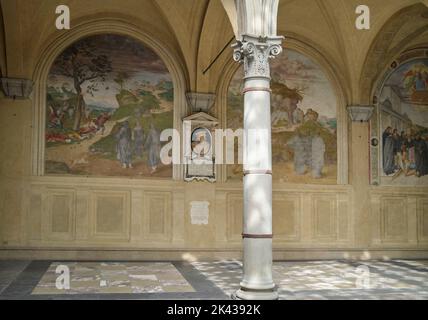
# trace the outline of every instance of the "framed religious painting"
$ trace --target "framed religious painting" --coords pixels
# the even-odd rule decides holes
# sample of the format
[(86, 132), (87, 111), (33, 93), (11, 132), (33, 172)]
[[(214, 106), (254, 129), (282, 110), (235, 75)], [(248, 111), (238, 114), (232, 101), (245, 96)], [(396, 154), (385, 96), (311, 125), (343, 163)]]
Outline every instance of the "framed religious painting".
[(409, 51), (403, 54), (391, 63), (377, 87), (375, 96), (376, 108), (376, 115), (371, 122), (371, 183), (375, 185), (407, 185), (411, 186), (420, 185), (428, 185), (428, 48)]

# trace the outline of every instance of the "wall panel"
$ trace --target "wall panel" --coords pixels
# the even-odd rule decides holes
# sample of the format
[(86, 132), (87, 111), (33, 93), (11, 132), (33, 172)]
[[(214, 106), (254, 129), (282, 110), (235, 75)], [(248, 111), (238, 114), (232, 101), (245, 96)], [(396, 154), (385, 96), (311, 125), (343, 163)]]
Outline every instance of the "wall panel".
[(422, 242), (427, 242), (428, 244), (428, 199), (424, 198), (426, 199), (420, 199), (418, 202), (418, 222), (419, 226), (418, 231), (418, 240)]
[(336, 240), (338, 236), (337, 227), (337, 199), (335, 196), (321, 195), (314, 195), (312, 198), (312, 239), (322, 241), (332, 241)]
[(300, 240), (301, 222), (301, 197), (297, 194), (283, 194), (275, 193), (273, 196), (273, 227), (274, 241), (277, 242), (285, 241), (296, 242)]
[(406, 198), (400, 197), (384, 197), (381, 202), (381, 238), (383, 242), (406, 242), (408, 239), (408, 226), (407, 205)]
[(92, 229), (92, 233), (91, 235), (93, 239), (104, 240), (120, 240), (129, 241), (130, 237), (130, 199), (129, 192), (123, 191), (121, 192), (95, 191), (92, 193), (91, 220), (90, 224)]
[(156, 240), (159, 241), (170, 241), (172, 237), (172, 215), (171, 206), (172, 196), (171, 192), (144, 192), (143, 201), (144, 206), (143, 219), (143, 238), (152, 241)]
[(30, 196), (30, 201), (27, 219), (28, 240), (42, 240), (42, 235), (41, 231), (42, 229), (42, 193), (38, 192), (33, 192)]
[(42, 221), (43, 221), (42, 230), (44, 229), (43, 240), (63, 241), (72, 240), (75, 238), (75, 194), (74, 190), (68, 189), (48, 189), (46, 192), (45, 203)]
[(243, 224), (243, 197), (241, 193), (230, 193), (227, 197), (227, 226), (226, 224), (227, 232), (227, 240), (233, 242), (237, 242), (242, 240)]

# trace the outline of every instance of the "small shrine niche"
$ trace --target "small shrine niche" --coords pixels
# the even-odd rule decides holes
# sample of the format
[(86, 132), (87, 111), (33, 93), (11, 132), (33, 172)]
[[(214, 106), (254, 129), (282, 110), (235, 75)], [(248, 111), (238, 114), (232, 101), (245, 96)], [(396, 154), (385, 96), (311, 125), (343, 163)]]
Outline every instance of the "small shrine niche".
[(184, 156), (185, 170), (184, 177), (185, 181), (203, 181), (216, 182), (215, 152), (215, 129), (218, 125), (218, 120), (214, 117), (204, 112), (198, 112), (183, 119), (184, 145)]

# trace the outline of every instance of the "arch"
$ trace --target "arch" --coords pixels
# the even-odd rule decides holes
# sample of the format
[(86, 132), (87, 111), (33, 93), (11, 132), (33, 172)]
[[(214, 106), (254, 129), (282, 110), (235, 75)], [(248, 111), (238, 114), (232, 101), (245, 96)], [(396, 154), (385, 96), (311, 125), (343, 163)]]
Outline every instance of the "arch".
[[(40, 55), (33, 75), (34, 87), (34, 97), (33, 102), (34, 106), (33, 123), (32, 152), (32, 174), (36, 176), (40, 176), (44, 174), (44, 161), (45, 139), (44, 140), (45, 120), (46, 90), (47, 78), (51, 67), (56, 58), (68, 47), (80, 39), (90, 36), (104, 34), (116, 34), (130, 37), (150, 47), (163, 61), (171, 76), (174, 88), (174, 118), (173, 122), (174, 128), (181, 132), (182, 128), (182, 124), (181, 120), (187, 113), (187, 105), (185, 94), (188, 83), (184, 65), (181, 60), (168, 45), (157, 40), (151, 37), (148, 33), (121, 19), (109, 18), (102, 18), (89, 21), (85, 21), (75, 25), (71, 30), (61, 34), (49, 41)], [(179, 180), (182, 178), (182, 170), (181, 165), (173, 165), (173, 180)]]
[[(195, 90), (202, 92), (212, 92), (216, 88), (218, 80), (222, 75), (220, 73), (223, 62), (232, 55), (232, 48), (228, 43), (233, 36), (233, 33), (221, 3), (211, 1), (208, 5), (206, 14), (200, 31), (197, 52), (197, 57), (198, 71), (196, 77)], [(205, 44), (210, 43), (210, 45)]]
[[(428, 14), (428, 9), (422, 2), (414, 5), (404, 8), (394, 14), (384, 25), (378, 33), (371, 45), (366, 57), (360, 76), (359, 89), (359, 102), (368, 104), (372, 103), (375, 92), (378, 85), (379, 78), (384, 74), (388, 67), (388, 65), (394, 58), (407, 49), (409, 44), (423, 33), (428, 30), (428, 25), (422, 26), (416, 26), (422, 21), (424, 15)], [(405, 24), (406, 26), (415, 24), (415, 28), (408, 28), (410, 31), (400, 34), (399, 32)], [(391, 45), (394, 41), (398, 43), (391, 49)]]
[[(284, 46), (288, 49), (293, 50), (304, 55), (312, 60), (319, 65), (333, 88), (337, 104), (337, 136), (338, 140), (337, 161), (338, 174), (337, 175), (337, 184), (342, 185), (348, 184), (348, 118), (346, 108), (350, 91), (348, 83), (343, 78), (339, 69), (326, 54), (317, 48), (319, 47), (307, 39), (298, 35), (284, 32), (279, 34), (285, 34), (285, 39)], [(219, 81), (216, 92), (217, 98), (217, 115), (222, 127), (226, 129), (227, 123), (227, 96), (230, 83), (240, 66), (231, 57), (223, 64), (222, 75)], [(227, 174), (225, 165), (221, 169), (221, 181), (226, 181)]]

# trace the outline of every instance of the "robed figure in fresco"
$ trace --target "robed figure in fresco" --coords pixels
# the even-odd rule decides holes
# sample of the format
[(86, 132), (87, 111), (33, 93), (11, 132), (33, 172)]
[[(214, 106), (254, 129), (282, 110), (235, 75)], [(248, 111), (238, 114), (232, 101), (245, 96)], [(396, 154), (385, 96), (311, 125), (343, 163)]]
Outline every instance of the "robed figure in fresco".
[(128, 121), (125, 121), (122, 125), (119, 131), (116, 135), (117, 145), (117, 158), (120, 162), (123, 168), (132, 168), (132, 144), (131, 146), (132, 138), (132, 133)]
[(315, 133), (315, 134), (312, 138), (312, 159), (311, 163), (312, 169), (312, 174), (313, 178), (318, 179), (322, 178), (322, 172), (325, 162), (325, 155), (326, 147), (324, 141), (319, 134), (320, 133)]
[(159, 131), (156, 129), (153, 123), (151, 123), (150, 126), (150, 130), (149, 130), (145, 144), (145, 149), (149, 150), (148, 151), (148, 165), (151, 169), (151, 173), (152, 173), (156, 172), (160, 159), (159, 160), (161, 148), (160, 135)]
[(383, 154), (383, 169), (385, 173), (385, 174), (389, 175), (393, 173), (394, 173), (395, 165), (395, 153), (394, 155), (395, 147), (395, 142), (392, 133), (388, 132), (388, 134), (384, 137)]
[(292, 148), (294, 152), (294, 170), (296, 174), (300, 175), (304, 175), (306, 171), (306, 166), (310, 164), (311, 154), (310, 146), (310, 142), (309, 138), (299, 133), (289, 140), (288, 146)]
[(142, 158), (144, 143), (144, 132), (143, 127), (142, 127), (140, 122), (137, 122), (137, 124), (134, 129), (133, 131), (134, 137), (134, 152), (136, 157), (141, 158)]
[(426, 141), (425, 142), (419, 134), (414, 141), (415, 149), (415, 156), (416, 170), (416, 174), (419, 178), (428, 174), (428, 147)]

